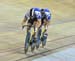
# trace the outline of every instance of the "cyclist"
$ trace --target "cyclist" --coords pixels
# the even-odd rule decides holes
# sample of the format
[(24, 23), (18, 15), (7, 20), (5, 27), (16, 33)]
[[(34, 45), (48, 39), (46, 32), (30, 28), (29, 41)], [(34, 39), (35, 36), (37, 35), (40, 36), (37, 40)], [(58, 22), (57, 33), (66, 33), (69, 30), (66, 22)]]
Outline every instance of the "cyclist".
[[(46, 41), (48, 34), (47, 32), (48, 28), (51, 18), (51, 11), (50, 13), (49, 9), (41, 9), (41, 17), (42, 15), (41, 20), (41, 26), (39, 27), (38, 36), (38, 40), (40, 44), (40, 40), (43, 42), (42, 47), (45, 46), (46, 42)], [(42, 27), (42, 26), (44, 26), (44, 32), (43, 32), (41, 35)], [(42, 35), (41, 39), (40, 37)]]
[(37, 31), (41, 24), (41, 15), (40, 11), (42, 11), (38, 8), (31, 8), (25, 15), (25, 16), (22, 22), (22, 28), (24, 28), (24, 25), (27, 21), (27, 25), (30, 25), (28, 26), (27, 27), (27, 33), (25, 42), (25, 46), (28, 46), (26, 45), (30, 43), (29, 42), (30, 38), (29, 40), (31, 34), (31, 30), (30, 32), (32, 26), (34, 25), (34, 31), (35, 39), (37, 35)]

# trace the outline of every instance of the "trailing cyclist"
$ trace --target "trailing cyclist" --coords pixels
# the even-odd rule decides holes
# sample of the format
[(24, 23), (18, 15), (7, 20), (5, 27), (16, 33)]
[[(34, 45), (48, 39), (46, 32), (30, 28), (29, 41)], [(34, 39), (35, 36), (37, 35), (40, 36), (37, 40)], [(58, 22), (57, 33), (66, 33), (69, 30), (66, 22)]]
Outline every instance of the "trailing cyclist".
[[(40, 45), (40, 39), (42, 42), (42, 46), (43, 48), (46, 44), (46, 42), (48, 34), (47, 32), (48, 28), (51, 18), (51, 11), (50, 13), (49, 9), (41, 9), (41, 17), (42, 15), (41, 20), (41, 26), (39, 27), (38, 34), (38, 42)], [(44, 26), (44, 31), (42, 33), (43, 28), (42, 30), (42, 26)]]

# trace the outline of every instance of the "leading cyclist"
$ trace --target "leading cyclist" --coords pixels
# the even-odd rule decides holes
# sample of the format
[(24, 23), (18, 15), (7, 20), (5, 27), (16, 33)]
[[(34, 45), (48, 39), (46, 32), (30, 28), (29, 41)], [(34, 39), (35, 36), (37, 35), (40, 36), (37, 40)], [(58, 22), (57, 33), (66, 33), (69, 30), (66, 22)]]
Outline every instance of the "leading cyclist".
[(37, 33), (38, 29), (41, 25), (41, 12), (39, 11), (42, 11), (38, 8), (31, 8), (25, 15), (25, 16), (22, 22), (22, 27), (23, 29), (25, 25), (24, 25), (27, 21), (27, 26), (28, 24), (27, 29), (27, 33), (25, 42), (25, 46), (28, 46), (26, 45), (30, 43), (29, 42), (30, 38), (29, 40), (31, 34), (31, 30), (30, 32), (32, 26), (34, 25), (34, 34), (36, 39), (37, 37)]
[[(41, 26), (39, 27), (39, 30), (38, 30), (38, 43), (40, 43), (40, 39), (42, 41), (43, 44), (42, 44), (42, 47), (46, 45), (46, 40), (48, 35), (48, 33), (47, 34), (48, 27), (50, 23), (50, 20), (51, 20), (51, 13), (49, 9), (41, 9), (41, 15), (42, 17), (41, 17)], [(44, 30), (43, 33), (40, 32), (42, 31), (42, 26), (44, 26)], [(42, 35), (42, 36), (41, 35)], [(41, 37), (40, 37), (41, 36)]]

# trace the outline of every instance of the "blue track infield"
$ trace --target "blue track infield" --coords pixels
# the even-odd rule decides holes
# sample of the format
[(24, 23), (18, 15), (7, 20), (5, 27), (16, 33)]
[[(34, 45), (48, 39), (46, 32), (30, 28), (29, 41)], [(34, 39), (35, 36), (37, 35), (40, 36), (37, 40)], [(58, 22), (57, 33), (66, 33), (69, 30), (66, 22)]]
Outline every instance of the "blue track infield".
[(51, 54), (47, 56), (42, 57), (37, 59), (31, 60), (34, 61), (75, 61), (75, 48), (68, 48), (70, 49), (66, 49), (66, 50), (55, 53)]

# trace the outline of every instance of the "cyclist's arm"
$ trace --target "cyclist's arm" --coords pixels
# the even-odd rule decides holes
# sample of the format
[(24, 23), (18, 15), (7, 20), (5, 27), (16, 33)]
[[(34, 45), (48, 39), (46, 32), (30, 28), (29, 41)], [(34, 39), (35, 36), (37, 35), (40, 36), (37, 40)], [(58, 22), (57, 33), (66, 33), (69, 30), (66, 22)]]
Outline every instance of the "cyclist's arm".
[(26, 21), (29, 20), (30, 16), (30, 12), (28, 12), (30, 11), (26, 12), (23, 20), (21, 24), (23, 25), (21, 26), (25, 25)]
[(44, 31), (47, 31), (48, 29), (49, 24), (50, 26), (50, 21), (46, 21), (45, 23), (44, 21)]
[(22, 24), (22, 29), (23, 29), (27, 19), (25, 17), (22, 21), (21, 26)]
[(21, 25), (23, 26), (26, 22), (26, 21), (25, 17), (22, 21)]

